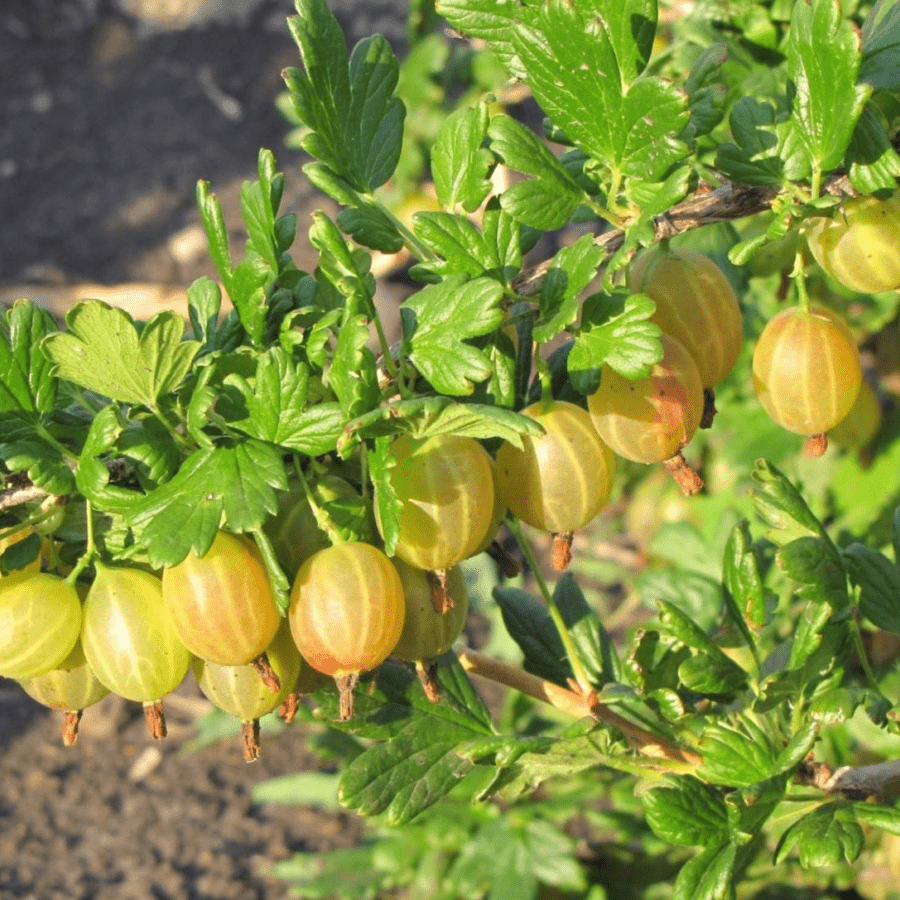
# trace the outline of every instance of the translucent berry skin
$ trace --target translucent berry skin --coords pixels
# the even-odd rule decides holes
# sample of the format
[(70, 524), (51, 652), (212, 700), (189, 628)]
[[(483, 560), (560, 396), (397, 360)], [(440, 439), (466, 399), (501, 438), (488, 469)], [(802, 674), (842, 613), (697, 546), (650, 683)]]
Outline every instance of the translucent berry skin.
[(389, 476), (400, 502), (399, 533), (394, 555), (420, 569), (438, 571), (455, 565), (478, 551), (486, 538), (494, 508), (494, 480), (489, 456), (478, 442), (468, 437), (441, 435), (423, 439), (404, 434), (390, 445), (395, 464)]
[(874, 196), (844, 200), (840, 211), (832, 218), (818, 218), (809, 222), (806, 231), (809, 248), (818, 263), (826, 273), (849, 289), (862, 293), (878, 293), (900, 288), (900, 192), (883, 202)]
[(276, 693), (268, 688), (253, 665), (227, 666), (195, 658), (192, 664), (192, 669), (201, 691), (216, 707), (244, 721), (253, 721), (276, 709), (294, 688), (300, 671), (300, 656), (291, 636), (287, 621), (283, 619), (283, 624), (265, 652), (271, 666), (281, 683), (281, 689)]
[(656, 310), (651, 319), (661, 330), (681, 343), (696, 363), (704, 389), (717, 384), (730, 373), (740, 352), (743, 338), (742, 317), (737, 297), (725, 275), (710, 258), (687, 248), (655, 248), (636, 256), (629, 269), (629, 290), (649, 295), (656, 303)]
[(588, 408), (595, 428), (606, 445), (617, 455), (629, 460), (647, 464), (669, 460), (692, 438), (699, 425), (704, 405), (703, 388), (698, 370), (691, 356), (675, 339), (663, 333), (662, 340), (664, 354), (662, 360), (653, 366), (650, 374), (644, 378), (629, 380), (607, 366), (602, 369), (600, 388), (588, 400)]
[(850, 411), (829, 433), (829, 440), (840, 446), (852, 449), (862, 449), (874, 439), (880, 427), (882, 419), (882, 410), (876, 393), (867, 381), (863, 377), (858, 395)]
[(90, 669), (79, 641), (63, 662), (56, 668), (30, 679), (22, 679), (19, 683), (26, 693), (38, 702), (50, 708), (67, 711), (78, 711), (90, 706), (109, 694), (109, 689), (103, 685)]
[(111, 691), (129, 700), (146, 703), (158, 701), (182, 682), (190, 665), (191, 655), (179, 638), (163, 599), (161, 579), (141, 570), (116, 567), (98, 566), (96, 577), (85, 600), (81, 641), (88, 664), (99, 680)]
[(20, 572), (12, 574), (0, 581), (0, 676), (18, 680), (32, 678), (58, 667), (73, 649), (78, 638), (82, 619), (81, 603), (75, 588), (57, 576), (49, 574)]
[(615, 471), (614, 455), (600, 438), (587, 412), (574, 404), (556, 400), (545, 407), (539, 402), (520, 411), (543, 426), (545, 433), (539, 436), (522, 435), (522, 450), (505, 441), (499, 448), (496, 459), (496, 477), (498, 494), (511, 511), (524, 522), (542, 530), (557, 533), (571, 532), (580, 528), (596, 516), (608, 500)]
[(447, 591), (454, 601), (454, 606), (445, 613), (436, 612), (431, 597), (431, 587), (425, 572), (397, 560), (394, 563), (400, 576), (405, 596), (405, 617), (402, 633), (391, 655), (405, 661), (425, 661), (435, 659), (449, 650), (461, 633), (465, 623), (469, 606), (469, 600), (462, 571), (456, 566), (447, 573)]
[(178, 565), (164, 570), (162, 580), (165, 601), (182, 642), (198, 657), (224, 665), (244, 665), (259, 656), (271, 642), (277, 632), (281, 618), (272, 593), (264, 564), (253, 543), (221, 531), (204, 557), (199, 557), (192, 552)]
[(848, 326), (836, 313), (821, 307), (812, 307), (807, 313), (797, 306), (782, 311), (767, 323), (755, 346), (752, 366), (754, 387), (762, 405), (773, 420), (788, 431), (808, 436), (825, 433), (839, 423), (851, 410), (860, 388), (861, 370), (858, 349)]
[(402, 583), (395, 567), (384, 553), (372, 545), (347, 541), (322, 550), (310, 557), (299, 570), (292, 586), (288, 618), (292, 636), (302, 656), (316, 670), (330, 676), (338, 677), (375, 668), (389, 656), (398, 641), (403, 628), (405, 605)]

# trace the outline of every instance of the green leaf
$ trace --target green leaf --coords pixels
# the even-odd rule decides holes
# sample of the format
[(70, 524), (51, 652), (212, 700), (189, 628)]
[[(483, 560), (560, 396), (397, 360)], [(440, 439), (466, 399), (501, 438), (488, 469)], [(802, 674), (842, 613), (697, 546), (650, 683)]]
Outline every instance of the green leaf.
[(337, 404), (318, 404), (307, 408), (307, 394), (309, 375), (306, 367), (297, 363), (281, 348), (273, 347), (259, 357), (254, 376), (249, 379), (237, 374), (229, 374), (223, 383), (234, 388), (233, 392), (226, 392), (217, 404), (217, 410), (231, 426), (250, 436), (308, 456), (316, 456), (333, 450), (346, 420)]
[(662, 181), (670, 167), (688, 153), (687, 145), (676, 137), (689, 122), (686, 95), (658, 78), (639, 75), (646, 58), (648, 36), (651, 42), (655, 29), (655, 3), (650, 0), (593, 0), (580, 4), (550, 0), (513, 33), (515, 48), (527, 72), (527, 81), (538, 103), (563, 133), (611, 172), (648, 181)]
[(396, 253), (403, 247), (403, 240), (398, 231), (396, 226), (380, 207), (374, 204), (360, 201), (360, 204), (352, 208), (341, 210), (338, 215), (337, 220), (341, 229), (352, 236), (360, 245), (386, 253)]
[(154, 408), (158, 398), (174, 391), (187, 373), (201, 345), (195, 341), (182, 341), (185, 321), (174, 312), (163, 311), (151, 318), (139, 332), (129, 313), (98, 301), (86, 301), (76, 305), (65, 317), (70, 332), (51, 334), (44, 338), (42, 347), (54, 364), (54, 371), (60, 377), (115, 400)]
[(421, 426), (412, 429), (415, 436), (424, 438), (439, 434), (448, 434), (466, 436), (481, 440), (498, 439), (506, 441), (521, 449), (522, 444), (521, 437), (526, 434), (536, 437), (543, 433), (541, 426), (531, 418), (504, 408), (471, 403), (450, 403), (442, 409), (435, 418), (423, 421)]
[(880, 552), (855, 542), (843, 552), (847, 561), (851, 580), (860, 590), (859, 607), (862, 614), (878, 627), (895, 634), (900, 634), (900, 569)]
[(737, 850), (733, 843), (727, 843), (720, 846), (707, 848), (684, 865), (677, 876), (671, 900), (728, 900), (733, 896), (732, 883), (736, 862)]
[(554, 590), (553, 599), (565, 624), (582, 666), (593, 684), (599, 688), (609, 682), (621, 682), (623, 677), (621, 664), (611, 639), (597, 615), (588, 604), (582, 591), (570, 573), (566, 573), (559, 580)]
[(512, 76), (521, 79), (525, 77), (525, 71), (512, 43), (511, 37), (522, 20), (534, 14), (531, 6), (524, 6), (515, 0), (436, 0), (435, 6), (438, 13), (463, 34), (485, 40), (502, 64)]
[(221, 290), (218, 284), (211, 279), (204, 276), (195, 280), (187, 290), (188, 312), (193, 332), (193, 337), (200, 342), (199, 356), (218, 350), (230, 351), (240, 344), (242, 336), (241, 329), (234, 312), (220, 320), (221, 304)]
[(894, 148), (885, 129), (870, 103), (863, 112), (855, 128), (847, 152), (846, 158), (849, 163), (849, 179), (854, 188), (864, 195), (886, 190), (895, 190), (900, 172), (900, 156)]
[(896, 807), (889, 807), (869, 803), (859, 802), (853, 804), (852, 808), (858, 821), (865, 825), (878, 828), (896, 836), (900, 836), (900, 810)]
[(386, 39), (378, 35), (359, 41), (348, 60), (344, 36), (325, 0), (297, 0), (297, 16), (288, 19), (289, 28), (299, 50), (303, 69), (288, 68), (285, 77), (297, 116), (310, 130), (301, 140), (303, 148), (358, 190), (368, 192), (385, 183), (393, 173), (400, 155), (405, 106), (394, 94), (400, 67)]
[(767, 535), (775, 544), (780, 546), (802, 537), (819, 537), (829, 540), (818, 520), (810, 510), (800, 493), (774, 465), (761, 458), (751, 474), (758, 486), (753, 495), (754, 506), (761, 518), (771, 527)]
[(511, 818), (500, 818), (481, 827), (462, 848), (446, 877), (454, 897), (484, 897), (488, 900), (533, 900), (540, 882), (561, 890), (581, 891), (584, 887), (584, 872), (575, 858), (574, 841), (549, 822), (534, 819), (522, 822)]
[(472, 212), (478, 208), (492, 188), (488, 175), (492, 159), (490, 151), (483, 147), (488, 128), (488, 107), (482, 102), (478, 106), (459, 109), (446, 118), (442, 126), (431, 152), (431, 169), (438, 200), (443, 207), (450, 209), (460, 206), (467, 212)]
[(844, 16), (840, 4), (830, 0), (809, 0), (795, 5), (787, 40), (788, 70), (794, 86), (791, 121), (816, 170), (822, 173), (841, 165), (847, 145), (871, 91), (871, 86), (857, 82), (860, 66), (860, 38), (854, 27)]
[(32, 533), (6, 547), (0, 554), (0, 575), (4, 576), (16, 571), (23, 569), (34, 561), (39, 560), (42, 540), (40, 534)]
[(351, 419), (377, 407), (381, 399), (381, 392), (378, 386), (377, 361), (373, 353), (367, 346), (370, 337), (368, 319), (363, 313), (344, 319), (338, 331), (338, 336), (331, 365), (327, 372), (326, 383), (337, 396), (345, 421)]
[(722, 578), (731, 602), (727, 606), (734, 624), (742, 633), (749, 646), (755, 646), (755, 640), (749, 628), (760, 628), (765, 622), (765, 592), (757, 558), (753, 548), (748, 523), (744, 520), (735, 525), (730, 534), (725, 549)]
[(704, 731), (698, 749), (702, 757), (702, 762), (698, 770), (698, 776), (711, 783), (739, 787), (746, 787), (766, 780), (781, 773), (777, 770), (778, 750), (769, 735), (748, 715), (736, 723), (715, 722)]
[(642, 795), (648, 825), (658, 836), (668, 843), (688, 846), (713, 847), (721, 844), (729, 838), (729, 822), (727, 810), (720, 791), (692, 776), (677, 779), (672, 785), (649, 790)]
[[(414, 217), (414, 230), (418, 238), (435, 253), (442, 257), (445, 262), (435, 261), (421, 263), (414, 267), (414, 274), (427, 273), (430, 277), (426, 280), (432, 280), (434, 275), (465, 274), (473, 276), (487, 275), (508, 285), (521, 266), (521, 258), (514, 253), (511, 258), (506, 246), (502, 246), (497, 240), (498, 234), (482, 234), (467, 217), (443, 212), (419, 212)], [(515, 247), (518, 242), (517, 236), (508, 227), (502, 231), (508, 234)], [(494, 222), (495, 227), (507, 224)]]
[(373, 485), (375, 514), (381, 536), (384, 542), (385, 553), (389, 556), (393, 556), (399, 536), (399, 519), (401, 504), (391, 479), (391, 469), (397, 463), (390, 450), (392, 437), (386, 436), (375, 439), (366, 457), (368, 463), (370, 477)]
[(595, 391), (599, 384), (601, 367), (606, 364), (627, 378), (644, 377), (649, 374), (653, 365), (662, 359), (662, 347), (659, 328), (649, 320), (655, 311), (655, 303), (645, 295), (620, 290), (612, 294), (597, 293), (587, 298), (583, 304), (580, 328), (567, 361), (569, 376), (575, 389), (586, 395)]
[(226, 291), (231, 297), (232, 291), (232, 269), (227, 229), (221, 205), (216, 196), (211, 192), (209, 183), (201, 180), (197, 183), (196, 194), (196, 201), (207, 239), (207, 250)]
[(523, 666), (529, 673), (565, 687), (572, 674), (560, 636), (546, 608), (525, 591), (510, 587), (495, 587), (492, 594), (500, 608), (506, 630), (521, 648), (524, 655)]
[(558, 251), (550, 262), (542, 283), (539, 298), (539, 314), (533, 326), (532, 337), (535, 342), (544, 343), (551, 340), (575, 321), (579, 311), (579, 295), (594, 280), (598, 269), (605, 257), (605, 250), (595, 244), (593, 234), (585, 234), (573, 244)]
[(0, 441), (0, 457), (12, 472), (25, 472), (32, 484), (50, 493), (61, 496), (73, 493), (76, 487), (75, 476), (63, 458), (59, 444), (37, 434), (33, 434), (29, 437), (11, 441)]
[[(795, 178), (807, 169), (805, 152), (796, 142), (796, 135), (785, 123), (777, 120), (775, 110), (771, 104), (760, 101), (752, 97), (742, 97), (735, 104), (730, 114), (729, 123), (735, 143), (722, 143), (717, 150), (716, 165), (725, 174), (741, 183), (764, 186), (779, 186), (791, 177), (789, 171)], [(798, 150), (802, 160), (798, 159)]]
[(862, 829), (857, 822), (853, 807), (831, 802), (823, 804), (790, 826), (783, 834), (776, 849), (774, 861), (777, 865), (796, 849), (802, 866), (807, 869), (815, 869), (837, 864), (843, 861), (854, 863), (862, 849), (864, 840)]
[(896, 0), (877, 0), (870, 10), (862, 29), (862, 57), (859, 78), (878, 89), (895, 90), (900, 87), (900, 69), (897, 64), (898, 53), (900, 53), (900, 3)]
[(353, 251), (344, 238), (336, 224), (324, 212), (316, 211), (313, 215), (313, 223), (309, 232), (310, 243), (319, 251), (319, 272), (343, 299), (349, 315), (360, 313), (370, 316), (375, 315), (372, 301), (375, 291), (374, 280), (369, 270), (372, 258), (363, 250)]
[(10, 414), (36, 424), (43, 416), (53, 411), (57, 395), (57, 382), (51, 372), (52, 364), (38, 348), (41, 341), (48, 335), (58, 331), (53, 317), (30, 300), (18, 300), (0, 321), (0, 423)]
[(506, 166), (534, 178), (517, 182), (504, 190), (500, 197), (500, 204), (507, 213), (518, 221), (542, 230), (554, 230), (566, 224), (586, 197), (584, 190), (544, 143), (525, 126), (508, 116), (500, 115), (492, 120), (488, 129), (491, 150)]
[(301, 771), (270, 778), (253, 786), (251, 794), (254, 802), (311, 806), (312, 805), (339, 810), (337, 797), (339, 777), (338, 773)]
[(232, 445), (199, 450), (186, 459), (175, 478), (136, 501), (130, 509), (130, 520), (140, 544), (146, 548), (150, 563), (155, 568), (177, 565), (192, 550), (200, 557), (207, 552), (217, 532), (224, 527), (237, 534), (256, 529), (277, 510), (276, 490), (287, 490), (287, 480), (280, 452), (272, 446), (252, 439)]
[(486, 334), (499, 327), (505, 315), (498, 305), (502, 295), (502, 286), (490, 278), (468, 279), (464, 276), (451, 276), (439, 284), (427, 286), (405, 301), (400, 310), (403, 338), (410, 348), (409, 359), (438, 392), (454, 396), (462, 396), (472, 393), (474, 384), (489, 377), (491, 373), (489, 361), (482, 351), (464, 342), (468, 338)]
[(346, 767), (340, 781), (339, 798), (343, 805), (366, 816), (384, 812), (389, 823), (395, 826), (410, 821), (449, 792), (472, 769), (473, 763), (453, 751), (458, 744), (494, 733), (489, 715), (454, 655), (450, 653), (441, 658), (438, 671), (441, 688), (441, 703), (434, 704), (427, 700), (417, 684), (412, 691), (409, 673), (380, 670), (377, 683), (384, 693), (380, 703), (361, 704), (357, 714), (363, 724), (352, 722), (345, 726), (352, 732), (370, 734), (366, 724), (374, 724), (376, 733), (384, 733), (384, 725), (390, 723), (385, 737), (391, 737), (359, 755)]
[(847, 575), (841, 556), (830, 541), (823, 538), (807, 536), (799, 538), (781, 547), (777, 553), (778, 564), (790, 578), (804, 585), (799, 594), (811, 602), (826, 604), (837, 612), (845, 611), (848, 604)]

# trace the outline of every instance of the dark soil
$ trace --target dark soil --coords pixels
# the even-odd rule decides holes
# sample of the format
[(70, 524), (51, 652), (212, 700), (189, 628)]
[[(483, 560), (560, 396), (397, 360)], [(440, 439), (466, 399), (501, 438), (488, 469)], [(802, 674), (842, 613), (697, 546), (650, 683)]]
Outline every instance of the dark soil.
[[(282, 68), (298, 60), (283, 19), (293, 10), (289, 0), (252, 0), (242, 21), (210, 20), (173, 31), (154, 30), (107, 0), (2, 0), (0, 20), (0, 283), (147, 282), (185, 285), (212, 269), (203, 252), (181, 252), (171, 236), (196, 231), (195, 184), (200, 177), (213, 183), (239, 246), (241, 235), (237, 201), (241, 181), (254, 178), (258, 148), (271, 147), (287, 177), (285, 207), (298, 212), (302, 236), (312, 209), (329, 204), (307, 187), (300, 170), (304, 157), (282, 145), (289, 126), (274, 107)], [(264, 866), (300, 850), (320, 851), (354, 843), (361, 830), (355, 818), (327, 810), (261, 806), (251, 800), (253, 786), (272, 776), (322, 764), (304, 746), (301, 727), (264, 740), (262, 760), (245, 764), (237, 742), (225, 742), (181, 758), (177, 751), (194, 732), (196, 689), (188, 682), (168, 708), (170, 736), (160, 743), (149, 738), (130, 704), (109, 699), (86, 711), (79, 743), (69, 750), (61, 746), (61, 720), (26, 697), (14, 683), (0, 679), (0, 897), (36, 900), (279, 900), (288, 896), (288, 886), (264, 874)], [(332, 2), (351, 42), (378, 29), (398, 43), (404, 33), (400, 2)], [(301, 244), (296, 253), (299, 266), (311, 261)]]
[(245, 764), (237, 737), (184, 756), (178, 752), (193, 734), (198, 693), (190, 678), (167, 704), (169, 736), (159, 743), (148, 737), (140, 707), (112, 697), (85, 711), (77, 745), (65, 749), (60, 738), (62, 718), (31, 701), (13, 682), (0, 680), (0, 897), (34, 900), (277, 900), (289, 897), (288, 885), (265, 873), (268, 865), (300, 851), (315, 852), (352, 845), (360, 837), (360, 822), (348, 814), (321, 809), (257, 804), (250, 798), (253, 786), (271, 777), (310, 768), (321, 768), (321, 761), (304, 747), (304, 728), (295, 726), (276, 736), (263, 736), (261, 760)]

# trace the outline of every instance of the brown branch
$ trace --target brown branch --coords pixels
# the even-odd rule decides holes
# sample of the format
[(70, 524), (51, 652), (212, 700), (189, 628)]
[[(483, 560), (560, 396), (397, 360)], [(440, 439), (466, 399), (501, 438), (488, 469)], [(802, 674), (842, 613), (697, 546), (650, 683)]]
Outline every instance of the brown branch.
[(585, 694), (577, 693), (475, 651), (467, 649), (458, 652), (459, 660), (464, 669), (470, 673), (504, 685), (546, 703), (575, 718), (592, 717), (605, 724), (618, 728), (625, 736), (630, 746), (648, 756), (686, 762), (692, 765), (699, 765), (700, 757), (690, 751), (678, 747), (647, 730), (636, 725), (614, 712), (606, 705), (599, 703), (595, 693)]
[(0, 512), (31, 502), (38, 502), (44, 500), (51, 495), (46, 491), (34, 485), (28, 484), (27, 485), (15, 487), (0, 492)]
[(796, 776), (797, 783), (817, 788), (826, 793), (837, 794), (849, 800), (865, 801), (873, 799), (880, 803), (893, 802), (900, 793), (900, 760), (891, 760), (881, 763), (857, 767), (846, 766), (833, 770), (825, 763), (808, 760), (801, 767)]

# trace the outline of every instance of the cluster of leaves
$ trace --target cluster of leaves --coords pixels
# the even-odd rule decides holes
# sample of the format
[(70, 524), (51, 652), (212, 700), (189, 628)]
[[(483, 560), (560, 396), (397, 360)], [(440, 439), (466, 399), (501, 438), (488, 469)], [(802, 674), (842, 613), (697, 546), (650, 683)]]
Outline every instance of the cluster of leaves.
[[(319, 258), (314, 272), (298, 270), (290, 254), (299, 223), (280, 208), (284, 184), (271, 152), (260, 152), (257, 181), (245, 183), (240, 199), (249, 240), (242, 260), (232, 260), (223, 213), (207, 183), (196, 197), (219, 282), (201, 278), (188, 289), (188, 321), (166, 311), (143, 323), (97, 301), (77, 305), (63, 327), (24, 300), (0, 320), (0, 456), (7, 487), (33, 487), (40, 499), (17, 508), (2, 525), (46, 525), (72, 562), (94, 541), (104, 557), (160, 568), (207, 550), (219, 528), (255, 536), (284, 605), (287, 582), (262, 531), (295, 465), (351, 466), (364, 496), (328, 511), (342, 537), (362, 537), (367, 509), (375, 504), (389, 554), (396, 538), (396, 498), (390, 485), (388, 444), (396, 434), (458, 434), (514, 442), (539, 426), (516, 412), (541, 389), (583, 403), (606, 364), (630, 378), (645, 374), (662, 353), (652, 300), (618, 288), (615, 276), (637, 247), (655, 242), (660, 219), (706, 180), (739, 181), (775, 212), (753, 237), (724, 222), (686, 238), (717, 258), (744, 296), (749, 333), (776, 307), (773, 281), (750, 287), (742, 263), (808, 216), (825, 214), (838, 201), (821, 188), (840, 169), (862, 194), (895, 187), (900, 168), (890, 125), (900, 111), (900, 2), (837, 3), (832, 0), (697, 2), (669, 48), (657, 53), (657, 0), (438, 0), (437, 10), (453, 27), (487, 46), (482, 71), (522, 80), (547, 116), (546, 141), (484, 97), (447, 114), (436, 61), (459, 52), (423, 27), (403, 68), (379, 35), (349, 51), (325, 0), (299, 0), (290, 26), (301, 60), (285, 77), (309, 180), (342, 207), (335, 220), (317, 212), (307, 235)], [(772, 464), (794, 459), (798, 446), (751, 412), (746, 360), (720, 394), (720, 419), (699, 452), (744, 473), (697, 507), (719, 528), (714, 538), (683, 521), (658, 538), (653, 551), (674, 564), (639, 576), (640, 595), (653, 614), (623, 650), (573, 576), (563, 576), (542, 604), (518, 584), (498, 584), (490, 605), (531, 677), (586, 702), (584, 719), (564, 726), (529, 709), (497, 727), (453, 653), (440, 660), (441, 704), (428, 704), (410, 672), (388, 664), (361, 691), (355, 718), (328, 731), (345, 761), (337, 792), (343, 804), (414, 835), (418, 854), (399, 866), (383, 841), (361, 848), (323, 872), (300, 860), (281, 869), (311, 896), (327, 896), (339, 873), (377, 872), (381, 881), (340, 882), (345, 896), (438, 882), (447, 896), (534, 897), (540, 884), (598, 897), (613, 886), (571, 865), (572, 841), (551, 825), (581, 813), (651, 881), (675, 877), (675, 897), (725, 898), (761, 858), (816, 869), (855, 861), (868, 826), (900, 834), (897, 810), (827, 786), (808, 758), (833, 731), (867, 719), (886, 741), (896, 738), (896, 684), (869, 663), (863, 641), (869, 626), (900, 635), (899, 523), (892, 521), (882, 486), (900, 462), (898, 427), (870, 473), (840, 456), (818, 478), (796, 466), (790, 479)], [(371, 255), (407, 250), (419, 289), (400, 306), (401, 341), (390, 347), (379, 316)], [(405, 223), (395, 204), (398, 185), (424, 171), (426, 158), (438, 205)], [(602, 234), (585, 233), (533, 270), (525, 261), (543, 233), (586, 221)], [(898, 312), (895, 298), (859, 302), (865, 327), (881, 326)], [(39, 553), (40, 540), (22, 541), (0, 555), (3, 568), (19, 568)], [(492, 797), (514, 814), (441, 812)], [(502, 191), (490, 177), (500, 166), (522, 175)], [(317, 697), (319, 719), (336, 717), (335, 697)], [(429, 113), (427, 128), (407, 115), (403, 98)], [(763, 539), (743, 517), (755, 512), (770, 528)], [(618, 817), (603, 809), (601, 794), (623, 802)], [(552, 791), (559, 778), (591, 798)], [(421, 22), (434, 20), (427, 4), (417, 4)], [(754, 498), (733, 495), (750, 480)]]

